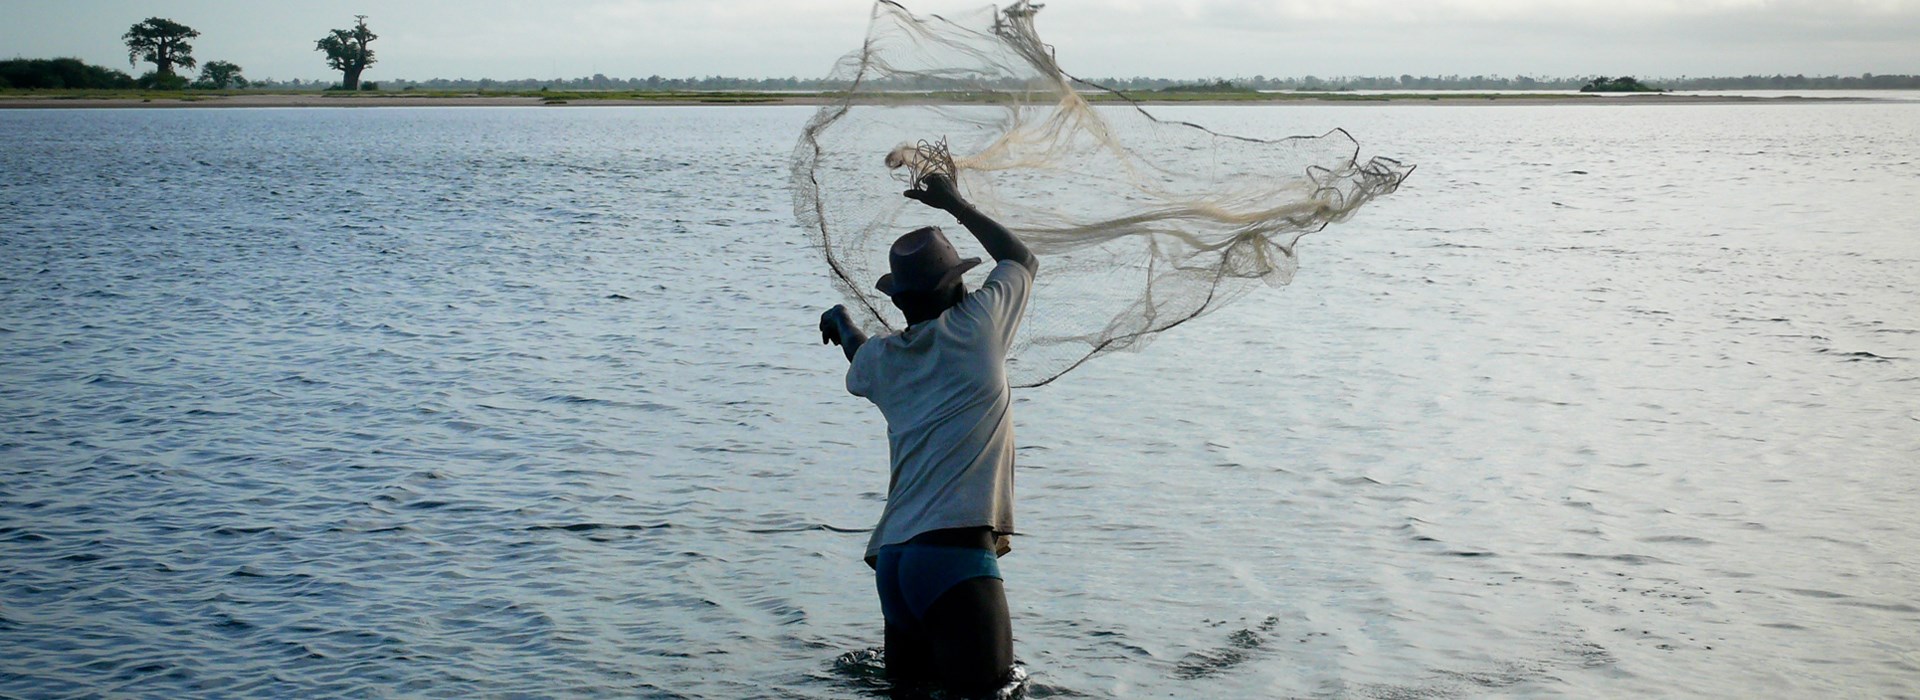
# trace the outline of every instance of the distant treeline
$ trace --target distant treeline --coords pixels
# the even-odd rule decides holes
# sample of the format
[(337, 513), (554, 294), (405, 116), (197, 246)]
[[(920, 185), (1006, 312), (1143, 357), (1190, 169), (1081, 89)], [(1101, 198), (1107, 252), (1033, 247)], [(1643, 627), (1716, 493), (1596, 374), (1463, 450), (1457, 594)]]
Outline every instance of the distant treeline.
[(1661, 88), (1682, 90), (1761, 89), (1799, 90), (1824, 89), (1864, 90), (1881, 89), (1920, 89), (1920, 75), (1878, 75), (1869, 73), (1858, 76), (1808, 76), (1802, 75), (1784, 76), (1780, 75), (1766, 76), (1686, 78), (1657, 81)]
[[(1598, 77), (1464, 76), (1386, 76), (1278, 78), (1260, 75), (1245, 77), (1184, 80), (1142, 77), (1089, 79), (1092, 84), (1127, 91), (1305, 90), (1309, 91), (1378, 90), (1578, 90)], [(480, 79), (383, 80), (380, 87), (388, 90), (483, 91), (594, 90), (623, 91), (792, 91), (813, 92), (846, 89), (845, 82), (813, 78), (743, 78), (720, 76), (673, 78), (658, 76), (620, 79), (597, 74), (590, 77), (510, 80)], [(1642, 80), (1653, 88), (1672, 90), (1717, 90), (1920, 89), (1920, 75), (1863, 75), (1858, 76), (1754, 75), (1738, 77), (1689, 77)], [(123, 89), (135, 87), (135, 79), (118, 70), (89, 65), (75, 58), (17, 59), (0, 61), (0, 89)], [(284, 81), (268, 79), (250, 81), (251, 88), (274, 90), (323, 90), (340, 84), (334, 81), (293, 79)], [(904, 90), (951, 90), (963, 87), (948, 79), (891, 80), (881, 87)]]
[[(1185, 80), (1145, 77), (1088, 79), (1091, 83), (1119, 90), (1152, 91), (1179, 87), (1228, 85), (1247, 90), (1577, 90), (1599, 77), (1463, 76), (1387, 76), (1274, 78), (1263, 76)], [(811, 78), (743, 78), (720, 76), (672, 78), (657, 75), (622, 79), (595, 73), (592, 77), (512, 80), (480, 79), (384, 80), (384, 89), (450, 90), (465, 91), (592, 90), (675, 91), (698, 90), (731, 91), (827, 91), (847, 88), (845, 82)], [(1857, 76), (1755, 75), (1736, 77), (1695, 77), (1642, 79), (1653, 87), (1670, 90), (1780, 89), (1785, 90), (1848, 89), (1920, 89), (1920, 75), (1864, 75)], [(931, 79), (894, 81), (884, 87), (906, 90), (948, 90), (957, 87), (952, 80)], [(257, 81), (256, 86), (277, 89), (323, 89), (332, 83), (320, 81), (265, 81)]]
[[(708, 90), (713, 91), (794, 91), (815, 92), (842, 88), (845, 84), (821, 79), (781, 78), (738, 78), (715, 76), (700, 78), (667, 78), (660, 76), (623, 79), (596, 74), (592, 77), (541, 79), (476, 79), (382, 80), (382, 87), (388, 90), (508, 91), (567, 90), (656, 91)], [(294, 79), (282, 81), (270, 79), (254, 81), (256, 87), (286, 90), (322, 90), (335, 83), (325, 81)]]
[[(1218, 89), (1222, 83), (1249, 90), (1303, 90), (1307, 91), (1374, 90), (1577, 90), (1603, 76), (1553, 77), (1478, 75), (1415, 76), (1388, 76), (1271, 78), (1264, 75), (1247, 78), (1216, 78), (1198, 81), (1140, 77), (1093, 79), (1089, 82), (1116, 89), (1138, 91), (1192, 88)], [(1643, 79), (1650, 87), (1669, 90), (1779, 89), (1784, 90), (1845, 89), (1920, 89), (1920, 75), (1885, 75), (1865, 74), (1860, 76), (1753, 75), (1738, 77), (1694, 77)]]

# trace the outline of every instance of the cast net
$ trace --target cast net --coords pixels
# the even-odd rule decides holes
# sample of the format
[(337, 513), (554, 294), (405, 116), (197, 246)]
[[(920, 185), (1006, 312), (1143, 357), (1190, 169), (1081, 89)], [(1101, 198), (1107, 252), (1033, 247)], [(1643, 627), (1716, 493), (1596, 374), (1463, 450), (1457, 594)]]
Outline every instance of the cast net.
[[(1195, 124), (1157, 118), (1122, 95), (1064, 73), (1033, 27), (1038, 6), (1023, 2), (949, 17), (914, 15), (895, 2), (878, 0), (864, 46), (837, 62), (831, 78), (847, 87), (810, 119), (792, 157), (795, 213), (831, 270), (831, 279), (870, 332), (902, 328), (900, 313), (872, 285), (887, 269), (887, 252), (894, 238), (921, 225), (941, 225), (964, 255), (981, 255), (977, 244), (944, 214), (901, 196), (901, 191), (929, 172), (948, 173), (971, 202), (1021, 237), (1041, 261), (1028, 313), (1007, 363), (1014, 386), (1043, 386), (1098, 355), (1141, 346), (1161, 332), (1215, 310), (1260, 286), (1284, 286), (1296, 270), (1295, 244), (1301, 236), (1348, 217), (1372, 198), (1393, 191), (1413, 168), (1387, 158), (1358, 161), (1358, 144), (1342, 129), (1317, 136), (1262, 139), (1221, 134)], [(968, 273), (975, 288), (990, 264)]]

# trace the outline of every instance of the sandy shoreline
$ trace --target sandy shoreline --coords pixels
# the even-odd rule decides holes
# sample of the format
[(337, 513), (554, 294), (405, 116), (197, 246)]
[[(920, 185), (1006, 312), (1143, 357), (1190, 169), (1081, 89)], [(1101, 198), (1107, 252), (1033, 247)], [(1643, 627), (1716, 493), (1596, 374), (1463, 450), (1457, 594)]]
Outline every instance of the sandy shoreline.
[[(672, 97), (659, 99), (601, 98), (563, 99), (523, 96), (443, 95), (415, 95), (395, 94), (334, 96), (321, 94), (189, 95), (178, 98), (99, 97), (0, 95), (0, 109), (189, 108), (313, 108), (441, 107), (638, 106), (734, 106), (789, 105), (815, 106), (831, 102), (832, 98), (815, 95), (764, 94), (747, 96), (735, 93), (709, 98)], [(1305, 105), (1520, 105), (1601, 105), (1612, 106), (1872, 102), (1865, 98), (1714, 96), (1651, 94), (1618, 96), (1582, 95), (1494, 95), (1467, 93), (1456, 95), (1357, 95), (1331, 94), (1327, 96), (1277, 95), (1270, 99), (1139, 99), (1141, 105), (1249, 105), (1272, 106)]]

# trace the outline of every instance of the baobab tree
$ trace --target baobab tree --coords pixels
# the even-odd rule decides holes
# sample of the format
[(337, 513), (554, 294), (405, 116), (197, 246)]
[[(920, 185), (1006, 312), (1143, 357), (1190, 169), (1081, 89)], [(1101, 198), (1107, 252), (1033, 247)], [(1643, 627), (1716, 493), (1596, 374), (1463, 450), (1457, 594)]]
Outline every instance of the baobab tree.
[(192, 46), (186, 41), (201, 35), (197, 30), (164, 18), (153, 17), (133, 25), (122, 37), (127, 46), (130, 66), (142, 61), (154, 63), (156, 76), (175, 76), (174, 67), (193, 68), (198, 64), (192, 55)]
[(357, 25), (351, 29), (335, 29), (327, 36), (317, 41), (315, 50), (324, 51), (330, 68), (343, 72), (342, 88), (350, 91), (359, 89), (361, 73), (375, 62), (374, 53), (367, 45), (378, 37), (365, 26), (366, 15), (356, 15)]

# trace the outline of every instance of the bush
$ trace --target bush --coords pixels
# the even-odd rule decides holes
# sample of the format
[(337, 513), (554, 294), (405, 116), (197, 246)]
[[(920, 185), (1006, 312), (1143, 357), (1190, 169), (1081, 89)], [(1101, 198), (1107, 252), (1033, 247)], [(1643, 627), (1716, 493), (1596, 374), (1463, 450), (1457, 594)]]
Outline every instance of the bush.
[(243, 69), (236, 64), (225, 61), (210, 61), (200, 68), (200, 78), (193, 83), (195, 89), (208, 89), (223, 90), (231, 88), (246, 88), (249, 82), (242, 73)]
[(378, 83), (369, 81), (370, 82), (362, 82), (360, 88), (361, 91), (374, 91), (379, 90)]
[(1619, 78), (1597, 77), (1580, 88), (1580, 92), (1662, 92), (1663, 90), (1642, 83), (1633, 77), (1625, 76)]
[(1199, 83), (1177, 85), (1160, 88), (1158, 92), (1173, 93), (1222, 93), (1251, 92), (1251, 89), (1238, 86), (1229, 81), (1222, 79), (1217, 79), (1211, 83), (1203, 81)]
[(176, 74), (162, 74), (150, 71), (139, 78), (135, 82), (138, 88), (150, 90), (184, 90), (189, 86), (189, 82), (186, 78)]
[(0, 88), (11, 89), (127, 89), (135, 86), (135, 79), (122, 72), (102, 67), (88, 65), (78, 59), (70, 58), (51, 59), (15, 59), (0, 61)]

